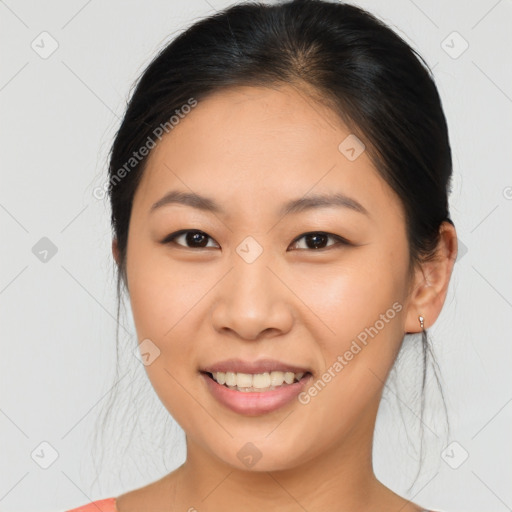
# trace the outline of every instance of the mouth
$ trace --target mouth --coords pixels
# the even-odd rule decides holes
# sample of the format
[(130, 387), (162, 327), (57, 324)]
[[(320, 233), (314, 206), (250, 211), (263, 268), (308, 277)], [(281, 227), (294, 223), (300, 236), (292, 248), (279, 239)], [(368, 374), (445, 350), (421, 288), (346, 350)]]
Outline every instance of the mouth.
[(312, 375), (310, 371), (302, 372), (280, 371), (275, 371), (259, 373), (222, 372), (223, 371), (212, 372), (202, 371), (201, 373), (218, 384), (232, 390), (247, 393), (262, 393), (275, 390), (281, 388), (306, 380)]
[(270, 413), (291, 404), (308, 385), (313, 378), (313, 372), (308, 368), (275, 359), (264, 358), (254, 361), (232, 358), (203, 367), (199, 369), (200, 375), (205, 385), (205, 389), (218, 403), (239, 414), (253, 416)]
[(218, 403), (238, 414), (249, 416), (258, 416), (273, 412), (293, 403), (301, 392), (306, 388), (313, 377), (311, 372), (294, 372), (273, 370), (269, 372), (259, 373), (248, 373), (213, 371), (201, 371), (200, 374), (205, 384), (205, 388)]

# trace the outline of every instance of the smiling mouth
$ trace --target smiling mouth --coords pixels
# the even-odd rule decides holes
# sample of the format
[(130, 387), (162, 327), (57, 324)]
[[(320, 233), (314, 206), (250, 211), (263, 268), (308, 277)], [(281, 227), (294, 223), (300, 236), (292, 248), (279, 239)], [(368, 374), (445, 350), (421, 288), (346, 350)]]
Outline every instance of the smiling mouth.
[(298, 382), (310, 376), (311, 372), (302, 372), (298, 373), (290, 372), (273, 371), (264, 373), (252, 374), (233, 372), (201, 372), (219, 384), (229, 389), (237, 391), (250, 393), (270, 391), (288, 386)]

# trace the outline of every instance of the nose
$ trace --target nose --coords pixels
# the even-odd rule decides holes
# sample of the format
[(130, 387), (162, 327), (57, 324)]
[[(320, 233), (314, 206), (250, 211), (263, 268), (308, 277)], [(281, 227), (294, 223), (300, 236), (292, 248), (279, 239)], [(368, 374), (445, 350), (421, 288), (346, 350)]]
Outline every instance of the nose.
[(246, 340), (255, 340), (265, 337), (271, 337), (286, 333), (290, 330), (293, 324), (293, 305), (290, 299), (293, 295), (278, 276), (279, 272), (273, 268), (272, 261), (262, 255), (254, 262), (248, 263), (236, 255), (232, 262), (233, 268), (216, 288), (216, 294), (211, 315), (213, 326), (220, 333), (230, 333)]

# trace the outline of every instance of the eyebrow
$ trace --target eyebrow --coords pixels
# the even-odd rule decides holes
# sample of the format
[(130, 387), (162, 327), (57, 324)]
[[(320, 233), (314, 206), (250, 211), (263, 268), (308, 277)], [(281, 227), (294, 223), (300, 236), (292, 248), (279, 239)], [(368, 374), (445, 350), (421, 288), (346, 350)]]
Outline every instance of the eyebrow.
[[(317, 208), (328, 207), (344, 207), (368, 216), (370, 215), (366, 208), (356, 200), (340, 193), (335, 193), (331, 194), (318, 194), (291, 200), (283, 205), (277, 214), (283, 216)], [(205, 211), (220, 214), (225, 214), (224, 210), (215, 200), (195, 193), (172, 190), (151, 206), (150, 213), (166, 205), (173, 204), (181, 204)]]

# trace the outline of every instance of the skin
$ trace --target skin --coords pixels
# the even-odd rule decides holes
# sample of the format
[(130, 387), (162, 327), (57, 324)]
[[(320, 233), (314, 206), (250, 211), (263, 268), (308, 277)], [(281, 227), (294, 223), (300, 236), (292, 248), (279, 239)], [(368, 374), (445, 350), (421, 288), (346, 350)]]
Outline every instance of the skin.
[[(127, 249), (127, 285), (139, 342), (149, 337), (161, 353), (145, 370), (162, 403), (186, 432), (187, 456), (185, 464), (155, 483), (117, 497), (118, 512), (188, 510), (215, 512), (237, 509), (252, 511), (417, 511), (422, 508), (393, 493), (376, 479), (372, 466), (372, 439), (383, 386), (407, 332), (420, 332), (418, 315), (425, 317), (425, 329), (434, 324), (444, 303), (457, 249), (455, 228), (443, 222), (436, 259), (411, 270), (402, 203), (376, 171), (366, 151), (351, 162), (337, 148), (350, 133), (335, 114), (295, 86), (287, 85), (272, 88), (238, 87), (219, 92), (200, 102), (153, 150), (133, 202)], [(251, 360), (268, 357), (309, 368), (317, 379), (344, 353), (363, 329), (372, 325), (397, 302), (403, 307), (307, 405), (295, 401), (274, 412), (252, 416), (237, 415), (217, 402), (205, 385), (198, 369), (231, 356)], [(282, 216), (276, 212), (288, 200), (325, 192), (340, 192), (362, 203), (368, 215), (343, 207), (322, 207)], [(219, 202), (226, 212), (212, 213), (181, 204), (169, 204), (150, 213), (151, 206), (170, 190), (199, 193)], [(205, 231), (208, 247), (188, 246), (184, 237), (163, 245), (166, 236), (181, 229)], [(246, 263), (235, 250), (248, 235), (254, 238), (264, 251), (253, 263)], [(317, 230), (346, 238), (351, 244), (339, 244), (335, 238), (320, 239), (326, 248), (315, 250), (302, 234)], [(260, 460), (249, 470), (236, 454), (249, 441), (263, 454)], [(114, 258), (119, 259), (117, 244), (113, 241)]]

